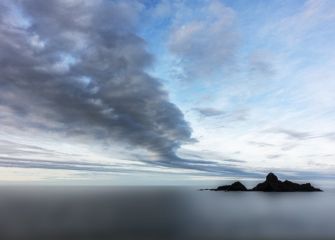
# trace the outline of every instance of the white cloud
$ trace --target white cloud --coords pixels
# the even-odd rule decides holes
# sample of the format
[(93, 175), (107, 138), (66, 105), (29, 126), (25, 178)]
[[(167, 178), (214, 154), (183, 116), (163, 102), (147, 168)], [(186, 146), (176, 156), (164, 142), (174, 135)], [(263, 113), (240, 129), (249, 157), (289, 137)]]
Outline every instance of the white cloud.
[(222, 70), (228, 65), (232, 63), (234, 56), (238, 39), (238, 35), (234, 28), (235, 20), (235, 15), (233, 10), (227, 7), (218, 1), (206, 2), (201, 6), (190, 12), (186, 9), (193, 7), (186, 5), (179, 6), (173, 22), (168, 42), (168, 46), (171, 51), (180, 62), (187, 79), (198, 78), (207, 76), (214, 72)]

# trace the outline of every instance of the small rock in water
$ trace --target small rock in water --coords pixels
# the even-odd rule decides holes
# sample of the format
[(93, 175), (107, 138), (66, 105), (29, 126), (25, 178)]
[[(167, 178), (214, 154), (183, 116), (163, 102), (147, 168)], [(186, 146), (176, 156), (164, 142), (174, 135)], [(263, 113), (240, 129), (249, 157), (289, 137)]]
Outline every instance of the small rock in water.
[(218, 191), (247, 191), (247, 189), (243, 184), (238, 181), (230, 185), (219, 186), (217, 189), (214, 190)]

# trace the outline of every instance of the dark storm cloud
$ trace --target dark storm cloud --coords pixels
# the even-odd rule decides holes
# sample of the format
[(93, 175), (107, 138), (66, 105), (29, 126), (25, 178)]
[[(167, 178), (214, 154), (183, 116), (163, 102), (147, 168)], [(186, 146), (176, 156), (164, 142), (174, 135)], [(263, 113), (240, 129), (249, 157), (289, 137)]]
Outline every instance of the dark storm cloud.
[(142, 7), (139, 3), (124, 1), (47, 1), (43, 0), (25, 1), (3, 1), (0, 5), (0, 63), (1, 73), (0, 106), (3, 110), (0, 120), (4, 124), (12, 124), (15, 119), (20, 126), (75, 135), (86, 135), (101, 139), (116, 139), (133, 146), (143, 148), (163, 156), (174, 156), (177, 148), (182, 144), (190, 141), (191, 130), (179, 109), (169, 101), (167, 94), (158, 80), (146, 74), (145, 70), (152, 62), (152, 56), (145, 50), (145, 41), (134, 33), (138, 14)]

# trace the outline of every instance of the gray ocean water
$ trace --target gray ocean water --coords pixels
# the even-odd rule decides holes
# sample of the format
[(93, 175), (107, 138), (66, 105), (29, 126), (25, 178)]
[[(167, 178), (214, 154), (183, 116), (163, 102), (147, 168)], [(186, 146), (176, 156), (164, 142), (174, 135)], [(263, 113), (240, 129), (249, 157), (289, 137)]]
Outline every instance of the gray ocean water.
[(0, 187), (0, 239), (42, 239), (51, 240), (76, 239), (80, 240), (127, 239), (216, 239), (335, 239), (335, 192), (331, 191), (311, 193), (272, 193), (199, 191), (193, 188), (171, 187), (72, 187), (33, 187)]

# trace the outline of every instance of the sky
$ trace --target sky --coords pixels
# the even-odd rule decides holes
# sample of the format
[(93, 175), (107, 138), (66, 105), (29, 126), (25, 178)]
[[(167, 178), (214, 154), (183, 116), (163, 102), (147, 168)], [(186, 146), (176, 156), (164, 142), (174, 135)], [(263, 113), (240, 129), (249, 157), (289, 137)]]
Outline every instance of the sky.
[(131, 185), (136, 184), (192, 184), (230, 179), (258, 179), (271, 170), (281, 176), (297, 179), (315, 179), (334, 181), (335, 172), (335, 2), (331, 0), (222, 0), (129, 1), (105, 0), (2, 0), (0, 7), (0, 181), (6, 183), (16, 182)]

